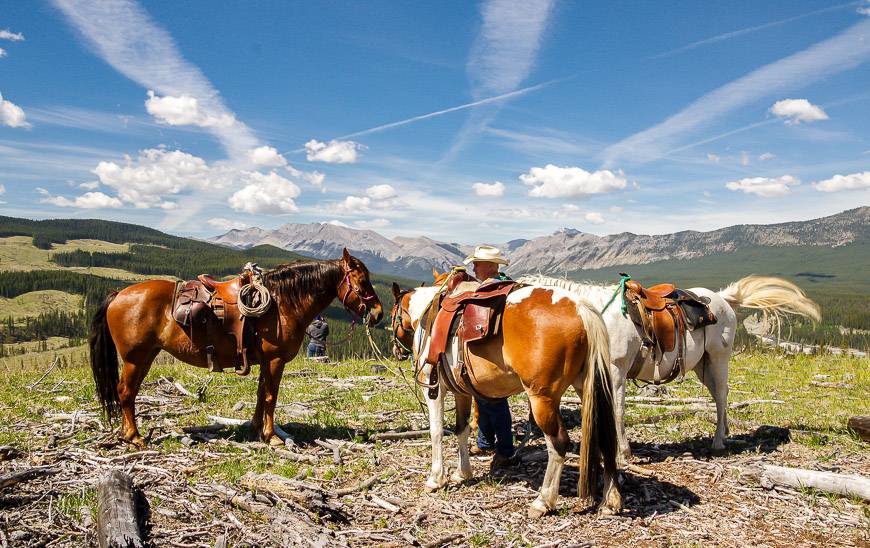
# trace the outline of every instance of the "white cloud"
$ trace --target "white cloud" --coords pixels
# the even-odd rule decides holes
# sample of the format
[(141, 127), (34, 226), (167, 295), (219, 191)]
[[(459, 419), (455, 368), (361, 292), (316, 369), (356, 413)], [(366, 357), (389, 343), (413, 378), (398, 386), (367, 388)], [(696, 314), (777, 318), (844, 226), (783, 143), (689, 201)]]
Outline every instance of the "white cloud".
[(218, 217), (216, 218), (212, 218), (207, 221), (209, 225), (224, 231), (237, 230), (242, 230), (249, 227), (249, 225), (243, 222)]
[(174, 195), (191, 188), (200, 190), (220, 185), (215, 174), (203, 159), (178, 150), (170, 151), (163, 149), (147, 149), (140, 152), (136, 159), (126, 155), (124, 165), (106, 161), (100, 162), (93, 171), (104, 186), (114, 188), (122, 201), (132, 204), (139, 208), (159, 207), (170, 208), (171, 204), (163, 201), (167, 195)]
[(305, 172), (301, 173), (300, 177), (310, 184), (321, 189), (323, 192), (326, 189), (322, 186), (325, 179), (325, 174), (317, 171), (311, 172)]
[(91, 181), (89, 182), (85, 182), (78, 185), (79, 187), (80, 188), (88, 190), (93, 190), (99, 187), (99, 182), (97, 181)]
[(339, 220), (335, 219), (331, 220), (321, 224), (328, 224), (330, 225), (337, 226), (345, 228), (351, 228), (351, 226)]
[(718, 155), (712, 153), (708, 153), (706, 156), (708, 161), (712, 162), (713, 163), (719, 163), (721, 159), (722, 158)]
[(287, 161), (274, 147), (268, 146), (263, 146), (250, 150), (248, 153), (248, 157), (251, 163), (259, 167), (282, 167), (287, 165)]
[(61, 207), (68, 207), (84, 209), (93, 209), (120, 208), (124, 204), (117, 198), (109, 196), (101, 192), (88, 192), (71, 200), (65, 197), (59, 196), (52, 196), (47, 190), (40, 188), (34, 189), (44, 197), (39, 202)]
[(22, 41), (25, 39), (23, 33), (16, 33), (12, 32), (7, 29), (2, 29), (4, 30), (0, 30), (0, 39), (8, 40), (13, 41)]
[(553, 5), (552, 0), (530, 0), (522, 2), (511, 0), (491, 0), (484, 3), (481, 9), (482, 23), (480, 31), (472, 49), (467, 66), (467, 71), (472, 81), (474, 95), (476, 99), (489, 94), (497, 94), (509, 92), (517, 88), (528, 75), (533, 67)]
[[(115, 0), (111, 2), (92, 2), (84, 0), (53, 0), (55, 4), (99, 56), (124, 76), (163, 96), (196, 98), (198, 110), (203, 120), (225, 121), (236, 118), (225, 104), (219, 92), (196, 66), (186, 60), (178, 49), (175, 41), (166, 30), (154, 22), (142, 7), (133, 0)], [(207, 126), (208, 131), (217, 137), (226, 150), (234, 157), (243, 157), (247, 151), (258, 146), (258, 139), (246, 125), (236, 120), (233, 124), (217, 123)]]
[(818, 191), (827, 192), (837, 192), (847, 190), (861, 190), (870, 189), (870, 171), (866, 171), (862, 173), (856, 173), (848, 175), (836, 175), (829, 179), (812, 184)]
[(490, 184), (480, 182), (472, 184), (472, 189), (477, 196), (486, 197), (499, 197), (504, 196), (505, 186), (501, 181), (497, 181)]
[(805, 99), (785, 99), (776, 102), (770, 109), (771, 113), (780, 118), (785, 118), (785, 123), (789, 125), (796, 125), (802, 122), (809, 122), (821, 120), (827, 120), (828, 116), (822, 108), (811, 103)]
[(750, 159), (749, 154), (745, 151), (741, 151), (740, 162), (741, 166), (748, 166), (750, 163)]
[(866, 38), (870, 30), (870, 19), (863, 20), (831, 38), (818, 43), (802, 51), (759, 68), (702, 96), (677, 113), (657, 124), (608, 147), (603, 154), (605, 166), (615, 165), (621, 158), (631, 158), (648, 161), (662, 157), (669, 150), (686, 134), (710, 123), (732, 111), (751, 104), (762, 98), (800, 86), (805, 86), (836, 73), (858, 66), (870, 59), (870, 41)]
[(364, 196), (362, 197), (349, 195), (335, 207), (340, 211), (348, 214), (363, 213), (370, 211), (372, 203), (371, 198)]
[(733, 191), (741, 191), (745, 193), (754, 194), (767, 198), (771, 198), (784, 196), (790, 193), (790, 186), (795, 186), (801, 184), (798, 179), (789, 175), (785, 175), (777, 178), (756, 177), (750, 178), (746, 178), (736, 181), (729, 182), (724, 186)]
[(6, 190), (5, 186), (2, 184), (0, 184), (0, 195), (1, 195), (5, 194)]
[(383, 228), (391, 224), (389, 220), (382, 218), (367, 220), (362, 220), (354, 222), (354, 226), (364, 229), (372, 229)]
[(857, 13), (864, 15), (870, 16), (870, 1), (868, 1), (863, 5), (858, 7), (857, 9)]
[(206, 128), (211, 127), (229, 128), (238, 122), (233, 115), (225, 112), (217, 115), (208, 115), (200, 109), (198, 99), (187, 95), (177, 96), (158, 96), (150, 89), (147, 93), (149, 98), (145, 102), (146, 111), (156, 118), (158, 122), (174, 126), (193, 125)]
[(766, 152), (758, 156), (759, 161), (768, 161), (773, 159), (776, 157), (774, 153)]
[(26, 120), (25, 112), (18, 106), (10, 101), (3, 99), (2, 93), (0, 96), (0, 125), (16, 128), (16, 127), (29, 128), (30, 124)]
[(3, 58), (7, 56), (7, 53), (5, 49), (1, 48), (0, 49), (0, 58)]
[(627, 181), (621, 171), (615, 173), (609, 170), (601, 170), (593, 172), (588, 172), (578, 167), (561, 167), (550, 164), (542, 168), (533, 166), (527, 174), (522, 174), (519, 178), (525, 185), (533, 187), (529, 192), (529, 196), (538, 197), (556, 198), (563, 197), (580, 197), (616, 191), (626, 188)]
[(307, 152), (306, 157), (308, 161), (316, 161), (330, 163), (355, 163), (358, 158), (358, 151), (364, 147), (353, 141), (330, 140), (328, 143), (322, 142), (313, 139), (304, 144)]
[(257, 172), (246, 172), (247, 185), (229, 198), (229, 204), (233, 209), (253, 214), (273, 214), (292, 213), (299, 211), (293, 199), (300, 195), (301, 191), (298, 186), (291, 181), (279, 175), (273, 171), (268, 174), (264, 174)]
[(584, 215), (584, 219), (588, 222), (595, 224), (601, 224), (605, 223), (605, 220), (601, 214), (597, 212), (589, 212)]
[(609, 206), (608, 210), (613, 213), (621, 213), (624, 211), (624, 207), (620, 206)]
[(369, 186), (366, 190), (366, 195), (374, 200), (386, 200), (396, 196), (396, 191), (391, 185), (387, 184)]

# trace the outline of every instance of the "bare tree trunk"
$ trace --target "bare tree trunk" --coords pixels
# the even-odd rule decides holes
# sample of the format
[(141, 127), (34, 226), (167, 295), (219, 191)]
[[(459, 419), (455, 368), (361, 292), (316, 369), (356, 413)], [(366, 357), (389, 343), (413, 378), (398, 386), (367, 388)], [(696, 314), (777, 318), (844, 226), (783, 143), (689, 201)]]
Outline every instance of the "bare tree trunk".
[(750, 467), (741, 469), (741, 475), (756, 479), (764, 488), (770, 488), (776, 485), (799, 489), (804, 488), (812, 488), (822, 491), (850, 497), (859, 497), (870, 502), (870, 478), (852, 474), (844, 474), (770, 465), (763, 465), (759, 467)]
[(114, 469), (107, 472), (100, 480), (97, 487), (97, 535), (100, 548), (140, 548), (144, 546), (139, 532), (133, 486), (131, 477), (120, 470)]

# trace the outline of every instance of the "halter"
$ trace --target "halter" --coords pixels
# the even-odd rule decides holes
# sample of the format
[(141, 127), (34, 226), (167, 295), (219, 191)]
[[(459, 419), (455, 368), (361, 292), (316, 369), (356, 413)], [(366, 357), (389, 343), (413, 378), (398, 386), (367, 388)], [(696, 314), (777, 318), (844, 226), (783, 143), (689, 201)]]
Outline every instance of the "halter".
[(396, 302), (393, 307), (390, 314), (392, 337), (393, 345), (404, 351), (408, 354), (412, 354), (412, 351), (403, 344), (397, 335), (397, 326), (401, 325), (403, 311), (401, 304), (403, 297), (414, 290), (411, 289), (401, 290), (400, 291), (396, 298)]
[[(367, 303), (377, 298), (375, 294), (366, 297), (362, 296), (359, 292), (353, 288), (350, 282), (350, 274), (354, 270), (349, 270), (346, 275), (341, 285), (346, 285), (347, 290), (340, 298), (343, 306), (349, 313), (357, 318), (362, 318), (366, 313), (368, 308)], [(353, 310), (348, 307), (347, 300), (352, 293), (360, 300), (358, 310)]]

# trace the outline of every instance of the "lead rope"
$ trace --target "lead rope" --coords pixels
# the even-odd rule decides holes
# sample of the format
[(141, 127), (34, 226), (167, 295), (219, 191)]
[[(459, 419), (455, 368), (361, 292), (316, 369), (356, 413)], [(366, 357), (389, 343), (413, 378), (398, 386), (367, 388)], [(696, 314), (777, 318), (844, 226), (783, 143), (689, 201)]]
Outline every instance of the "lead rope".
[(271, 296), (268, 290), (262, 283), (262, 271), (256, 263), (249, 262), (245, 266), (243, 270), (251, 273), (251, 282), (240, 289), (238, 302), (237, 305), (242, 316), (256, 318), (263, 316), (268, 310), (271, 304), (272, 300)]
[(632, 279), (630, 275), (621, 272), (621, 277), (618, 286), (604, 307), (601, 311), (602, 316), (619, 294), (622, 295), (621, 312), (624, 317), (627, 316), (627, 306), (624, 299), (625, 287), (626, 282)]

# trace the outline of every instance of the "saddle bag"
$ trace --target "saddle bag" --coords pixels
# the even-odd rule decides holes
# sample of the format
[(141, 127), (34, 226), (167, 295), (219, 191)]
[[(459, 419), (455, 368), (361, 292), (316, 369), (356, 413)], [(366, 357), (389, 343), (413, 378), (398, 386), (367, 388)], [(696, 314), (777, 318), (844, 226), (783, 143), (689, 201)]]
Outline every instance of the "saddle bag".
[(709, 307), (710, 297), (699, 297), (690, 291), (681, 289), (677, 289), (673, 297), (683, 312), (687, 329), (692, 330), (709, 325), (717, 324), (717, 319)]
[(202, 284), (196, 281), (189, 281), (182, 283), (176, 294), (175, 306), (173, 306), (173, 317), (182, 327), (189, 327), (196, 325), (204, 324), (208, 322), (211, 311), (209, 304), (209, 300), (211, 295)]

